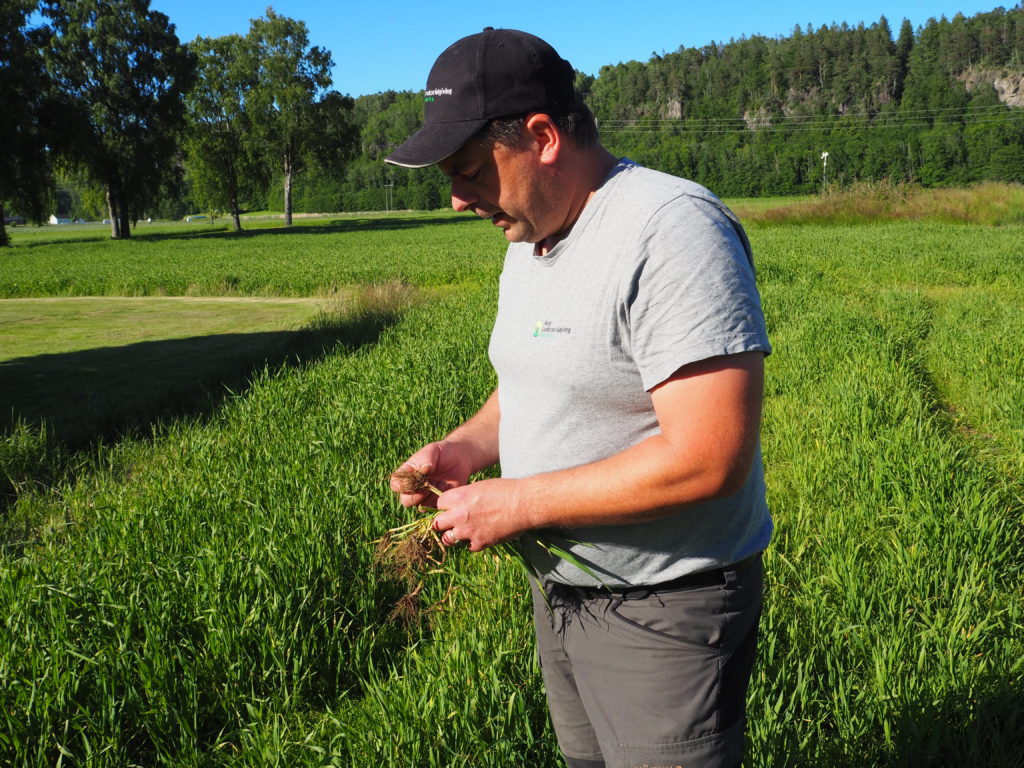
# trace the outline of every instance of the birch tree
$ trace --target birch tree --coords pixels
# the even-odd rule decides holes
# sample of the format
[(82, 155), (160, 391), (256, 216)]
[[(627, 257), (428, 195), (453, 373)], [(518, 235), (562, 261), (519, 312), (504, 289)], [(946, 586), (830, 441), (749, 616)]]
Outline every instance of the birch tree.
[(248, 39), (255, 53), (258, 69), (256, 86), (251, 94), (254, 110), (262, 115), (261, 132), (264, 140), (276, 155), (283, 178), (285, 225), (292, 224), (292, 187), (295, 175), (303, 170), (306, 160), (318, 139), (318, 104), (332, 83), (329, 71), (333, 65), (330, 52), (317, 46), (310, 46), (306, 23), (276, 14), (269, 6), (264, 17), (252, 20)]

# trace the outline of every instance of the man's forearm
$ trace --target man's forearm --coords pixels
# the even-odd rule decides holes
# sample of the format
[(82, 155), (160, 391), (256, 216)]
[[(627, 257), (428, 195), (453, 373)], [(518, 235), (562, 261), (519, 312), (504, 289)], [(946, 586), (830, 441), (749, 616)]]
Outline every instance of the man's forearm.
[(690, 367), (691, 375), (671, 380), (652, 393), (662, 432), (596, 463), (524, 479), (519, 490), (530, 524), (536, 527), (631, 523), (656, 518), (679, 506), (732, 495), (741, 489), (748, 477), (757, 451), (763, 383), (763, 356), (757, 352), (701, 362)]
[(739, 465), (749, 474), (750, 463), (739, 456), (736, 464), (710, 463), (697, 453), (681, 454), (659, 434), (615, 455), (593, 463), (559, 471), (538, 475), (518, 481), (518, 501), (530, 528), (626, 524), (655, 519), (676, 511), (679, 506), (730, 495), (743, 485), (734, 480), (741, 473), (732, 468)]
[(733, 490), (732, 481), (697, 454), (681, 455), (662, 435), (655, 435), (613, 456), (593, 463), (519, 479), (498, 479), (484, 480), (447, 491), (438, 500), (438, 508), (444, 511), (435, 518), (435, 528), (440, 531), (453, 530), (456, 538), (467, 542), (472, 551), (491, 546), (533, 529), (627, 524), (656, 519), (678, 511), (679, 506), (730, 494)]

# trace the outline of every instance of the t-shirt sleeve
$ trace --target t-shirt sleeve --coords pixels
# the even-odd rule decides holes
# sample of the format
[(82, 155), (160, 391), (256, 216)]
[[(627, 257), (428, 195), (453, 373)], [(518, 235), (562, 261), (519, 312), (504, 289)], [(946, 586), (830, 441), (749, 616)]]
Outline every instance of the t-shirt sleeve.
[(686, 364), (713, 357), (752, 351), (771, 352), (747, 240), (740, 227), (721, 208), (709, 201), (683, 195), (664, 206), (652, 216), (641, 236), (639, 257), (626, 290), (626, 313), (629, 329), (630, 346), (646, 390), (651, 390)]

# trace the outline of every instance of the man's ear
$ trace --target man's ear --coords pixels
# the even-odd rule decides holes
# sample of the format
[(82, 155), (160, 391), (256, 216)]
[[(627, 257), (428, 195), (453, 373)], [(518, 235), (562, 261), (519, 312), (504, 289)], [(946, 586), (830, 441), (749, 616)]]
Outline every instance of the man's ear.
[(563, 146), (563, 140), (559, 130), (550, 116), (544, 113), (533, 113), (527, 116), (524, 128), (532, 146), (537, 151), (539, 161), (545, 165), (553, 165), (557, 160)]

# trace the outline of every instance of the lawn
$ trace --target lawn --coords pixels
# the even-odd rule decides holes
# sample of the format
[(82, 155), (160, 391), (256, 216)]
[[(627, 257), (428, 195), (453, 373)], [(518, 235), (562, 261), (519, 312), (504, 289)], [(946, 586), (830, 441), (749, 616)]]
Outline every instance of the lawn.
[(325, 299), (228, 298), (223, 297), (125, 298), (60, 297), (11, 300), (0, 303), (0, 362), (43, 354), (58, 354), (105, 347), (114, 347), (149, 341), (207, 336), (228, 333), (250, 333), (300, 327), (330, 303)]
[(8, 411), (0, 415), (0, 425), (45, 423), (63, 442), (78, 445), (112, 429), (134, 424), (160, 410), (195, 401), (202, 392), (220, 396), (226, 387), (238, 386), (250, 370), (270, 362), (280, 363), (303, 335), (302, 327), (332, 304), (325, 300), (305, 299), (172, 298), (59, 298), (0, 300), (0, 400)]

